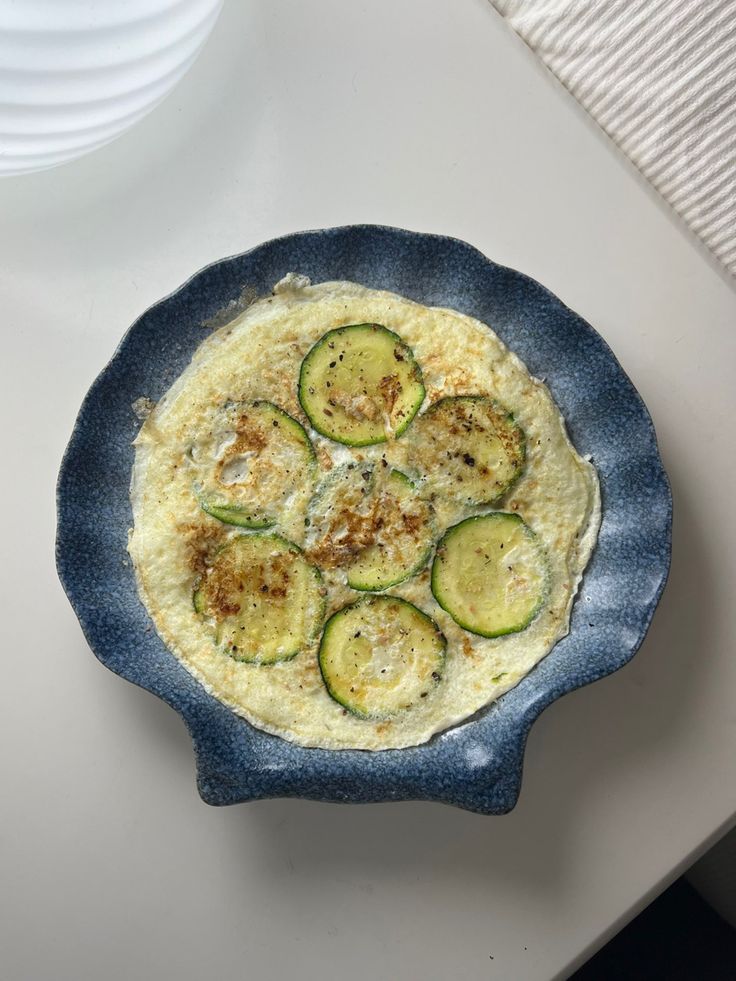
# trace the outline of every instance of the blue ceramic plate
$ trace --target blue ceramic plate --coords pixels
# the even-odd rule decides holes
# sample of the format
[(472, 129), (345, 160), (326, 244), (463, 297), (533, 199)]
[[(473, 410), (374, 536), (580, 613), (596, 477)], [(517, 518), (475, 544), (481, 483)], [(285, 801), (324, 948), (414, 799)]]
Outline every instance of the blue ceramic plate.
[[(642, 641), (666, 581), (670, 559), (671, 497), (650, 417), (634, 387), (599, 334), (536, 281), (492, 262), (463, 241), (378, 226), (350, 226), (292, 234), (205, 268), (173, 294), (148, 310), (132, 327), (84, 400), (62, 465), (58, 485), (57, 563), (60, 577), (94, 653), (109, 669), (160, 696), (182, 715), (195, 743), (199, 792), (207, 803), (227, 804), (285, 795), (345, 803), (429, 798), (483, 813), (507, 813), (516, 803), (520, 787), (524, 747), (530, 727), (546, 706), (562, 695), (615, 671), (631, 659)], [(591, 455), (602, 479), (603, 517), (599, 540), (574, 607), (569, 635), (512, 690), (468, 721), (418, 747), (374, 753), (303, 748), (257, 730), (206, 693), (163, 645), (138, 597), (125, 545), (132, 519), (128, 493), (133, 454), (131, 442), (140, 426), (130, 406), (142, 394), (157, 401), (181, 372), (205, 335), (203, 324), (247, 292), (265, 294), (290, 270), (305, 274), (314, 281), (347, 280), (397, 292), (424, 304), (450, 307), (489, 323), (535, 375), (545, 378), (566, 419), (573, 442), (580, 453)]]

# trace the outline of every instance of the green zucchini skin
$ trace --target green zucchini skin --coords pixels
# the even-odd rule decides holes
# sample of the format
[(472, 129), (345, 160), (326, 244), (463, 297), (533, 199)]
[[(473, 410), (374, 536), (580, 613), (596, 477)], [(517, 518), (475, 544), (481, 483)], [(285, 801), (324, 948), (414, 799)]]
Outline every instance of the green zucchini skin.
[(196, 612), (214, 623), (216, 643), (220, 649), (234, 660), (261, 665), (267, 665), (289, 660), (297, 655), (317, 637), (324, 618), (325, 594), (320, 571), (308, 562), (298, 546), (279, 535), (270, 533), (241, 534), (231, 539), (218, 551), (204, 580), (195, 589), (193, 603)]
[(302, 362), (298, 386), (299, 401), (313, 428), (325, 437), (348, 446), (357, 447), (379, 444), (403, 434), (420, 408), (426, 394), (420, 368), (411, 350), (397, 334), (379, 324), (355, 324), (329, 330), (315, 343)]
[(387, 719), (412, 708), (428, 696), (441, 681), (445, 666), (446, 640), (436, 623), (425, 613), (404, 599), (386, 594), (365, 597), (335, 612), (325, 625), (319, 649), (318, 660), (324, 684), (332, 699), (359, 719), (371, 720)]
[[(208, 496), (206, 492), (199, 497), (200, 507), (206, 514), (223, 523), (252, 530), (260, 530), (272, 527), (278, 522), (278, 515), (261, 510), (257, 507), (244, 507), (235, 502), (222, 501), (228, 490), (224, 487), (219, 487), (214, 496)], [(247, 411), (256, 413), (263, 421), (264, 432), (268, 435), (275, 429), (289, 433), (303, 452), (302, 463), (311, 478), (316, 470), (316, 454), (311, 441), (304, 427), (295, 419), (274, 403), (262, 399), (243, 406)]]
[(435, 493), (471, 507), (497, 504), (510, 490), (522, 475), (526, 459), (526, 435), (510, 411), (489, 396), (470, 394), (443, 398), (432, 404), (415, 421), (409, 436), (409, 458), (414, 468), (425, 476), (427, 487)]
[(216, 505), (201, 499), (200, 506), (205, 513), (223, 523), (230, 525), (255, 530), (270, 528), (276, 523), (275, 519), (260, 518), (235, 506), (223, 505)]
[(463, 629), (483, 637), (492, 638), (522, 631), (535, 619), (547, 598), (549, 590), (549, 570), (546, 555), (535, 534), (517, 513), (492, 512), (470, 517), (449, 528), (437, 546), (431, 574), (431, 588), (436, 601)]

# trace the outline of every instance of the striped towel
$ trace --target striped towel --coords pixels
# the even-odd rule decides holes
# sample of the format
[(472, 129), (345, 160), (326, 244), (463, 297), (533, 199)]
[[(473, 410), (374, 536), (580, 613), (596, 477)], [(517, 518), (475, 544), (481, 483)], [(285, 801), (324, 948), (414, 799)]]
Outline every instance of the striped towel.
[(508, 21), (735, 277), (736, 273), (736, 0), (491, 0)]

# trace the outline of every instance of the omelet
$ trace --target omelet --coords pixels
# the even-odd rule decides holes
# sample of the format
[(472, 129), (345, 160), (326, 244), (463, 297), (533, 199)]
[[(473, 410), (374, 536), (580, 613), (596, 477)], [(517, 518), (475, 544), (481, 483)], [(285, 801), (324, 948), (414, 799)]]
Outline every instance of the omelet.
[(290, 273), (272, 292), (206, 338), (183, 373), (151, 412), (136, 437), (131, 492), (134, 526), (128, 539), (140, 595), (164, 644), (209, 693), (258, 728), (304, 746), (375, 751), (417, 745), (469, 717), (516, 685), (568, 631), (571, 609), (601, 523), (599, 484), (593, 463), (577, 454), (549, 391), (487, 325), (450, 309), (427, 307), (394, 294), (347, 282), (312, 283)]

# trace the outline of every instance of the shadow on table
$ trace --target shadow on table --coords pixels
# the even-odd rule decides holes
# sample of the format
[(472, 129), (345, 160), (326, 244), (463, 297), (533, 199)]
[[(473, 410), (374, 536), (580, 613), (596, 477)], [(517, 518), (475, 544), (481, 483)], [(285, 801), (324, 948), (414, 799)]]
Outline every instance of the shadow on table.
[(679, 879), (589, 961), (573, 975), (570, 981), (670, 981), (733, 981), (736, 962), (736, 931), (717, 915), (684, 879)]
[(613, 809), (615, 789), (625, 783), (630, 770), (635, 778), (655, 767), (658, 755), (686, 732), (707, 671), (712, 614), (709, 605), (711, 572), (699, 532), (699, 522), (707, 518), (688, 497), (688, 483), (675, 472), (672, 476), (675, 501), (674, 560), (669, 584), (641, 655), (614, 676), (562, 699), (547, 711), (532, 730), (528, 746), (523, 789), (518, 807), (506, 817), (481, 817), (438, 804), (414, 803), (359, 806), (336, 806), (289, 800), (262, 801), (241, 809), (242, 826), (232, 833), (259, 837), (261, 861), (270, 866), (286, 854), (293, 856), (303, 874), (324, 870), (327, 854), (332, 875), (421, 879), (429, 872), (461, 879), (476, 878), (554, 892), (572, 872), (570, 858), (580, 815), (611, 788)]

